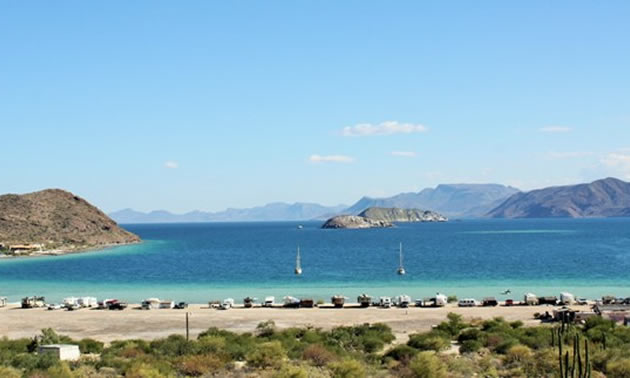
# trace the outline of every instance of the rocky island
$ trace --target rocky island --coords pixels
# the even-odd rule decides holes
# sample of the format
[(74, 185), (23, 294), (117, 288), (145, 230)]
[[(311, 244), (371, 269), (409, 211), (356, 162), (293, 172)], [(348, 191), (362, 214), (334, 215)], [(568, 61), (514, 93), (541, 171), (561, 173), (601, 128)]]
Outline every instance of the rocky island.
[(49, 189), (21, 195), (9, 194), (0, 196), (0, 250), (6, 255), (59, 254), (95, 249), (113, 245), (136, 243), (142, 241), (138, 236), (123, 229), (100, 210), (83, 199), (69, 192), (58, 189)]
[(373, 207), (365, 210), (358, 215), (341, 215), (330, 218), (322, 225), (322, 228), (329, 229), (351, 229), (382, 228), (393, 227), (395, 222), (444, 222), (448, 220), (445, 216), (432, 211), (428, 211), (415, 209), (385, 208)]

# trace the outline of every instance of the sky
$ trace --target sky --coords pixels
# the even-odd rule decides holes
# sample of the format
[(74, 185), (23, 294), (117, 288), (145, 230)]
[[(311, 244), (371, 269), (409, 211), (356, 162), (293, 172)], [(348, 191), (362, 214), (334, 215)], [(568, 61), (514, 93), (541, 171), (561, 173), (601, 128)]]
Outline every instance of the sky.
[(109, 212), (125, 208), (182, 212), (193, 210), (218, 211), (230, 207), (248, 207), (276, 201), (350, 205), (364, 195), (378, 197), (419, 190), (442, 183), (500, 183), (526, 190), (553, 185), (572, 184), (612, 176), (630, 181), (630, 2), (626, 1), (260, 1), (106, 1), (0, 1), (0, 193), (24, 193), (52, 187), (69, 190)]

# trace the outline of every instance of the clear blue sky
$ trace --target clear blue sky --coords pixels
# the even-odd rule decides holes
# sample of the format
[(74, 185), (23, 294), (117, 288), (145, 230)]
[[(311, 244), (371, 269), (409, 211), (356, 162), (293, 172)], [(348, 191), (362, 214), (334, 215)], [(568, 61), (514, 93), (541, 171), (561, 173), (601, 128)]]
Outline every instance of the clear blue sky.
[(630, 1), (409, 1), (287, 1), (283, 2), (143, 1), (82, 2), (78, 1), (0, 2), (0, 127), (2, 142), (0, 192), (24, 193), (54, 186), (75, 192), (108, 211), (129, 207), (141, 210), (165, 209), (177, 212), (254, 206), (274, 201), (307, 201), (327, 204), (352, 203), (364, 195), (381, 196), (416, 190), (442, 183), (469, 182), (496, 182), (528, 189), (549, 185), (581, 182), (608, 176), (630, 178)]

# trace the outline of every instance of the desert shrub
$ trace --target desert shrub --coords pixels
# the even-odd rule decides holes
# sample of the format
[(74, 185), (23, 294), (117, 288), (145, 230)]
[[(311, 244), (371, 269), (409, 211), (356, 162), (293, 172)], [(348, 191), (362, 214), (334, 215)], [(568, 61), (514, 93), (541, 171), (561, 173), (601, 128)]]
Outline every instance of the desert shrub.
[(395, 339), (390, 327), (383, 324), (364, 324), (364, 325), (352, 327), (337, 327), (325, 334), (325, 341), (326, 345), (339, 348), (345, 351), (354, 352), (366, 352), (370, 353), (380, 350), (384, 345), (389, 343)]
[(218, 336), (207, 336), (200, 338), (197, 342), (196, 349), (199, 353), (203, 354), (212, 353), (218, 353), (224, 351), (226, 346), (226, 341), (224, 337)]
[(155, 355), (172, 357), (183, 356), (189, 354), (193, 354), (195, 345), (190, 341), (186, 340), (185, 336), (177, 335), (171, 335), (164, 339), (158, 339), (151, 342), (150, 347), (151, 353)]
[(418, 352), (418, 350), (410, 346), (406, 345), (398, 345), (387, 352), (384, 356), (384, 358), (391, 358), (397, 361), (410, 361)]
[(282, 368), (273, 375), (273, 378), (308, 378), (309, 374), (308, 374), (307, 370), (302, 367), (288, 364), (284, 364)]
[(520, 364), (531, 361), (533, 354), (530, 348), (524, 345), (514, 345), (507, 350), (506, 355), (506, 362), (514, 364)]
[(74, 376), (72, 371), (69, 366), (66, 362), (61, 362), (47, 369), (47, 372), (50, 378), (73, 378)]
[(624, 358), (609, 362), (606, 367), (607, 376), (611, 378), (630, 378), (630, 358)]
[(551, 346), (551, 342), (550, 333), (549, 329), (545, 327), (529, 327), (525, 328), (519, 328), (510, 334), (517, 338), (519, 342), (533, 349), (543, 349)]
[(464, 330), (459, 333), (457, 340), (460, 344), (468, 340), (482, 341), (480, 340), (482, 340), (484, 336), (483, 332), (476, 328), (468, 328)]
[(449, 295), (447, 298), (447, 303), (456, 303), (458, 301), (458, 297), (455, 295)]
[(125, 378), (162, 378), (164, 375), (158, 369), (153, 367), (147, 363), (142, 362), (138, 363), (135, 363), (131, 365), (129, 369), (125, 373)]
[(267, 320), (269, 321), (262, 322), (257, 325), (256, 330), (257, 336), (262, 337), (270, 337), (274, 335), (276, 331), (276, 326), (274, 321), (272, 320)]
[(271, 367), (278, 368), (286, 357), (286, 352), (279, 341), (272, 341), (259, 344), (246, 356), (247, 363), (254, 367)]
[(25, 370), (26, 371), (42, 370), (46, 370), (58, 363), (58, 359), (53, 355), (48, 353), (40, 355), (29, 353), (23, 353), (15, 356), (11, 361), (10, 365), (16, 368)]
[(200, 350), (203, 352), (204, 344), (201, 340), (208, 337), (219, 337), (225, 339), (225, 345), (223, 352), (230, 356), (232, 360), (243, 361), (246, 359), (246, 355), (252, 351), (257, 343), (257, 341), (250, 333), (238, 334), (212, 327), (201, 333), (198, 337)]
[(324, 366), (336, 359), (336, 355), (326, 349), (323, 345), (317, 344), (312, 344), (305, 348), (303, 352), (302, 359), (309, 361), (314, 365), (320, 367)]
[(428, 332), (419, 334), (414, 334), (410, 335), (407, 345), (413, 348), (417, 349), (421, 351), (426, 351), (430, 350), (435, 351), (440, 351), (446, 349), (450, 346), (450, 339), (446, 338), (443, 333), (432, 331)]
[(445, 378), (447, 375), (446, 365), (439, 359), (433, 351), (426, 351), (418, 353), (411, 361), (409, 367), (416, 377), (421, 378)]
[(7, 378), (18, 378), (22, 377), (22, 374), (20, 370), (11, 367), (1, 366), (0, 367), (0, 377)]
[(440, 323), (437, 327), (437, 330), (444, 332), (452, 337), (457, 337), (460, 332), (464, 329), (469, 327), (469, 324), (462, 321), (462, 316), (454, 313), (448, 313), (447, 316), (448, 321)]
[(219, 356), (212, 354), (206, 354), (204, 355), (190, 355), (182, 357), (179, 359), (176, 365), (179, 372), (187, 376), (199, 376), (219, 370), (225, 366), (225, 362)]
[(103, 351), (104, 347), (104, 343), (89, 338), (85, 338), (85, 339), (80, 340), (78, 344), (81, 353), (90, 353), (99, 354)]
[(461, 354), (472, 353), (479, 351), (483, 346), (483, 345), (480, 341), (472, 339), (468, 340), (465, 340), (461, 345), (459, 350)]
[(340, 361), (334, 362), (328, 365), (333, 377), (336, 378), (362, 378), (366, 376), (365, 370), (362, 364), (355, 360), (349, 359)]

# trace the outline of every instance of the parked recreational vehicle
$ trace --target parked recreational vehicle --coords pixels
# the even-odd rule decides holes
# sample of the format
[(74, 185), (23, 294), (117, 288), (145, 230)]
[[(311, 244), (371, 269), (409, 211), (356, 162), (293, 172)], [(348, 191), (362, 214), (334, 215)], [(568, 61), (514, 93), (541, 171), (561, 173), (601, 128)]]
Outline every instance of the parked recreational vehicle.
[(245, 308), (249, 308), (253, 307), (255, 303), (258, 300), (255, 298), (249, 297), (245, 297), (243, 302)]
[(461, 307), (474, 307), (478, 306), (478, 302), (473, 298), (463, 298), (458, 301), (458, 306)]
[(539, 303), (538, 297), (534, 294), (532, 293), (528, 293), (524, 295), (524, 299), (523, 303), (526, 305), (538, 305)]
[(343, 307), (345, 303), (346, 297), (342, 295), (336, 295), (331, 298), (331, 301), (335, 308), (343, 308)]
[(143, 301), (141, 305), (142, 309), (146, 310), (155, 309), (159, 309), (160, 305), (160, 300), (157, 298), (148, 298)]
[(21, 303), (21, 307), (26, 309), (31, 308), (44, 307), (45, 305), (45, 298), (43, 297), (34, 296), (32, 297), (27, 297), (23, 298)]
[(372, 298), (371, 296), (364, 293), (365, 294), (362, 294), (357, 297), (357, 301), (361, 307), (369, 307), (371, 304)]
[(5, 307), (7, 304), (7, 298), (5, 297), (0, 297), (0, 307)]
[(160, 301), (159, 306), (160, 309), (172, 309), (176, 306), (175, 305), (174, 301), (167, 300), (165, 301)]
[(283, 299), (283, 307), (290, 308), (299, 308), (300, 306), (300, 300), (297, 298), (290, 296), (285, 296)]
[(411, 303), (411, 297), (403, 294), (396, 297), (396, 304), (398, 307), (405, 308), (409, 307), (410, 301)]
[(77, 302), (80, 306), (85, 307), (97, 307), (98, 305), (98, 303), (97, 298), (93, 297), (80, 297)]
[(301, 299), (300, 300), (300, 304), (299, 302), (300, 307), (307, 308), (311, 308), (315, 307), (315, 303), (313, 299), (311, 298), (303, 298)]
[(438, 292), (434, 298), (433, 297), (434, 305), (434, 306), (438, 307), (442, 307), (447, 305), (448, 301), (448, 297), (446, 295), (439, 293)]
[(273, 307), (275, 303), (275, 297), (271, 296), (267, 296), (264, 301), (262, 306), (265, 307)]
[(494, 297), (487, 297), (482, 299), (482, 305), (486, 307), (491, 306), (497, 306), (498, 304), (498, 302), (496, 298)]
[(386, 296), (382, 296), (384, 297), (380, 297), (380, 307), (385, 308), (390, 308), (392, 303), (391, 298)]
[(226, 310), (231, 308), (233, 307), (235, 303), (233, 298), (226, 298), (221, 304), (220, 309)]
[(559, 303), (562, 305), (573, 305), (575, 302), (575, 296), (572, 294), (567, 292), (563, 292), (560, 294), (560, 298)]

